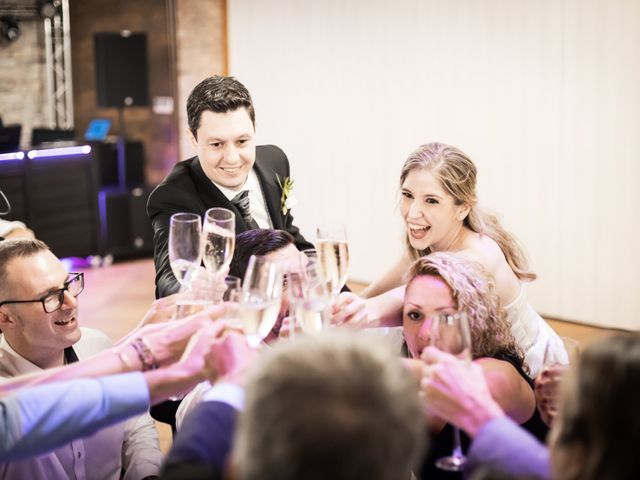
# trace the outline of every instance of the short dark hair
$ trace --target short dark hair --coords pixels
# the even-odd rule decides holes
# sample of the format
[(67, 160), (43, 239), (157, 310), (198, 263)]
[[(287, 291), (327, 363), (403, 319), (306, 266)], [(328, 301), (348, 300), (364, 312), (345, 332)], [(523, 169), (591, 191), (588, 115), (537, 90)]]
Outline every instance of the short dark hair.
[(207, 77), (202, 81), (193, 89), (188, 98), (187, 103), (187, 109), (188, 125), (192, 134), (197, 138), (197, 130), (200, 125), (201, 115), (203, 111), (209, 110), (218, 113), (224, 113), (245, 107), (255, 128), (255, 113), (252, 100), (249, 92), (243, 84), (233, 77), (219, 76)]
[(48, 250), (50, 249), (45, 243), (40, 240), (34, 239), (17, 239), (13, 240), (7, 240), (0, 242), (0, 285), (3, 285), (3, 291), (6, 291), (7, 279), (7, 273), (6, 268), (9, 262), (18, 257), (26, 257), (31, 256), (41, 251)]
[(234, 253), (230, 266), (229, 274), (243, 279), (248, 265), (249, 259), (252, 255), (265, 255), (294, 243), (294, 239), (287, 231), (272, 229), (256, 229), (243, 232), (237, 235)]
[(303, 337), (295, 342), (281, 342), (265, 354), (249, 373), (245, 409), (240, 417), (234, 441), (233, 461), (241, 480), (255, 480), (267, 477), (281, 480), (352, 479), (387, 480), (407, 479), (421, 458), (428, 438), (417, 386), (394, 352), (380, 341), (352, 333), (332, 332), (323, 335)]

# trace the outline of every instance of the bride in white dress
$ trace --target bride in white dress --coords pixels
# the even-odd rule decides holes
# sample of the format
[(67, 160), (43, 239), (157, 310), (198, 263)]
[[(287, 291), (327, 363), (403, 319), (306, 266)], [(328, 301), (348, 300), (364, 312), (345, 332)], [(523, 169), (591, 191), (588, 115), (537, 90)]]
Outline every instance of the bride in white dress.
[(422, 146), (410, 155), (402, 168), (400, 210), (406, 226), (407, 251), (401, 260), (384, 277), (370, 285), (362, 294), (366, 298), (373, 297), (403, 285), (403, 276), (415, 259), (436, 251), (451, 251), (480, 263), (495, 280), (497, 292), (508, 314), (512, 332), (523, 351), (532, 377), (536, 377), (542, 367), (544, 352), (547, 343), (551, 340), (551, 355), (560, 363), (567, 363), (567, 357), (563, 345), (558, 336), (526, 300), (524, 283), (535, 280), (536, 275), (530, 270), (523, 251), (513, 236), (502, 227), (496, 217), (479, 208), (476, 195), (476, 167), (464, 153), (455, 147), (439, 143), (432, 143)]

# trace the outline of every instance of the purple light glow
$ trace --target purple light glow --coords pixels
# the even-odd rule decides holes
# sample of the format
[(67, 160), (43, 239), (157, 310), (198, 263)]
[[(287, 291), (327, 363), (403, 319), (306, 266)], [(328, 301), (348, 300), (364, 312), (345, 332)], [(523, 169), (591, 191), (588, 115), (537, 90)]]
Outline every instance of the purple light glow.
[(78, 155), (89, 154), (91, 151), (91, 147), (88, 145), (84, 145), (82, 146), (64, 147), (48, 149), (44, 150), (31, 150), (26, 154), (30, 159), (41, 158), (56, 156), (56, 157), (63, 156)]
[(24, 152), (14, 152), (10, 153), (6, 153), (0, 154), (0, 161), (7, 160), (22, 160), (25, 156)]

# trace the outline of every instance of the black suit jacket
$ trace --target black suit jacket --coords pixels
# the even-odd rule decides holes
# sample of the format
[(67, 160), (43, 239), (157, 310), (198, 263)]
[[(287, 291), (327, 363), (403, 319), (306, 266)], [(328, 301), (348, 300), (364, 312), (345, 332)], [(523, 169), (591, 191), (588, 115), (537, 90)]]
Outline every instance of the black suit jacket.
[(166, 479), (214, 479), (222, 478), (231, 450), (237, 415), (237, 411), (226, 403), (214, 401), (203, 401), (194, 408), (185, 418), (181, 429), (175, 437), (166, 461), (161, 478)]
[[(163, 297), (179, 291), (179, 285), (171, 270), (168, 255), (169, 222), (172, 214), (182, 212), (192, 212), (203, 216), (209, 208), (222, 207), (233, 211), (236, 215), (236, 234), (249, 229), (237, 209), (209, 179), (204, 172), (196, 156), (175, 165), (170, 174), (151, 192), (146, 208), (154, 230), (154, 254), (156, 273), (156, 298)], [(282, 149), (272, 145), (256, 146), (256, 158), (254, 166), (274, 229), (287, 230), (294, 238), (296, 246), (300, 249), (313, 248), (313, 245), (306, 241), (294, 224), (290, 211), (283, 215), (281, 209), (281, 190), (277, 182), (276, 174), (282, 179), (291, 175), (288, 160)]]

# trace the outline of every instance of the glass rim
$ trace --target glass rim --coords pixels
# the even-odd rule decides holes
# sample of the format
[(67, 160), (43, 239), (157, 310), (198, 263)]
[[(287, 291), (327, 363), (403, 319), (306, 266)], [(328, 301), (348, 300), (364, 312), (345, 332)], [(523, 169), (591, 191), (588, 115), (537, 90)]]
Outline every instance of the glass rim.
[(181, 212), (177, 213), (171, 214), (170, 221), (173, 222), (189, 223), (198, 221), (199, 223), (202, 219), (198, 214), (190, 212)]
[[(206, 210), (205, 214), (205, 218), (217, 221), (226, 221), (230, 220), (235, 219), (235, 213), (229, 209), (221, 207), (213, 207)], [(224, 216), (219, 217), (215, 216), (217, 214), (226, 214), (226, 217)]]

